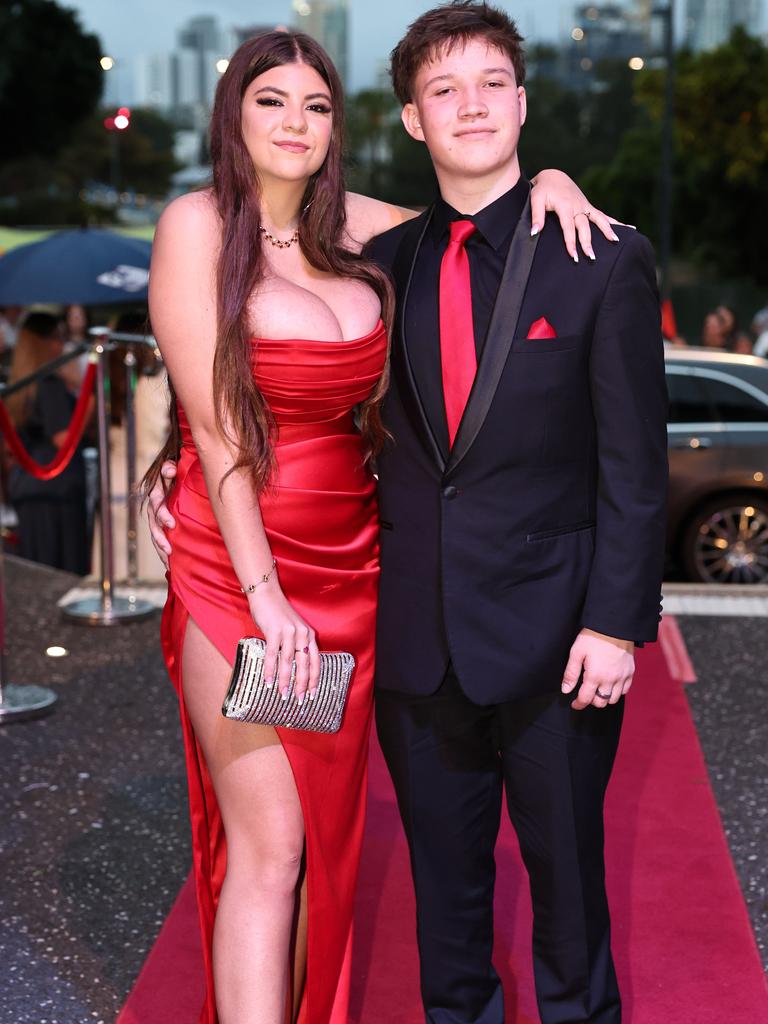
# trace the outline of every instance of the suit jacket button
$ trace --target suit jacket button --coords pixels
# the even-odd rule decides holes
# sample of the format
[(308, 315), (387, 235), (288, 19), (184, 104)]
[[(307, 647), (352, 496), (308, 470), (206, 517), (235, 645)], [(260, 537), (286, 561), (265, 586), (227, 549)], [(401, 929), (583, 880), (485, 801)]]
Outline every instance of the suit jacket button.
[(443, 496), (447, 500), (452, 500), (456, 498), (459, 493), (458, 488), (453, 485), (449, 485), (444, 488), (442, 492)]

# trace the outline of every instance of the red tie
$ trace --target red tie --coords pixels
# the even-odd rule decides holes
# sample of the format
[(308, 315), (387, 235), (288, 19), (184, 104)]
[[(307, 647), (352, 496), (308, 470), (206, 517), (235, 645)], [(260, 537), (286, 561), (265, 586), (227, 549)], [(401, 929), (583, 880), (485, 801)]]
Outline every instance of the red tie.
[(470, 220), (460, 220), (450, 223), (450, 239), (441, 264), (439, 296), (440, 345), (443, 387), (450, 445), (453, 444), (473, 383), (477, 366), (473, 322), (469, 259), (464, 245), (477, 228)]

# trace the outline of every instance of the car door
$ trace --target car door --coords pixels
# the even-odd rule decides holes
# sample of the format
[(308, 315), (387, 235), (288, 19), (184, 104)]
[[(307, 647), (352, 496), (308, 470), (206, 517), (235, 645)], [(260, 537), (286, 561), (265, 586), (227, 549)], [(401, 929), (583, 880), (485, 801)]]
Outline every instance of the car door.
[(723, 472), (724, 482), (727, 486), (740, 487), (762, 485), (768, 478), (768, 396), (753, 384), (725, 371), (718, 371), (713, 369), (700, 376), (710, 403), (715, 407), (718, 417), (725, 425), (726, 459)]
[(726, 459), (726, 425), (720, 419), (717, 410), (706, 389), (698, 368), (685, 364), (667, 364), (666, 370), (669, 399), (668, 432), (668, 449), (670, 473), (669, 486), (669, 536), (673, 537), (690, 510), (700, 501), (719, 487)]

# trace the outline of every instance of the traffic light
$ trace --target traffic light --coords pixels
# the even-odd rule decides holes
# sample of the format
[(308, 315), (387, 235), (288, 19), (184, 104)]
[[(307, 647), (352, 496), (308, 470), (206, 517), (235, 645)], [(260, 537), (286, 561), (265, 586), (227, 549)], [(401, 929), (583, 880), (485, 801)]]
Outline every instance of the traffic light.
[(120, 107), (114, 116), (105, 118), (103, 122), (105, 128), (109, 131), (117, 130), (122, 131), (128, 128), (130, 124), (130, 120), (131, 112), (129, 108), (125, 107)]

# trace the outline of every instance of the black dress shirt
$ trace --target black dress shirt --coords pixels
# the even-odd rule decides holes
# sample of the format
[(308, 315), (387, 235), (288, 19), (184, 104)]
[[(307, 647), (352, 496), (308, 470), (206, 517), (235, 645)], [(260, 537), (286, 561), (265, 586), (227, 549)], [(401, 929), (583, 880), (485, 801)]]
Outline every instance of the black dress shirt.
[(436, 202), (432, 219), (417, 255), (405, 314), (409, 356), (415, 380), (430, 423), (443, 450), (447, 452), (448, 438), (442, 386), (439, 328), (439, 281), (441, 262), (448, 244), (450, 223), (455, 220), (470, 219), (478, 229), (465, 244), (470, 266), (474, 336), (479, 361), (481, 356), (512, 237), (524, 208), (529, 192), (529, 182), (522, 176), (514, 187), (475, 215), (464, 215), (440, 198)]

